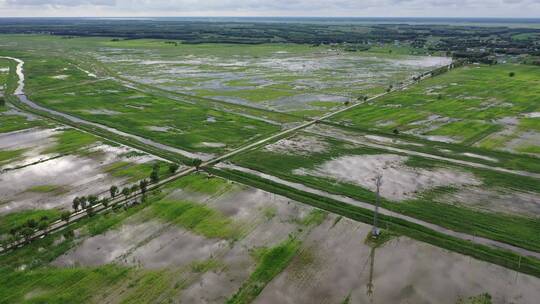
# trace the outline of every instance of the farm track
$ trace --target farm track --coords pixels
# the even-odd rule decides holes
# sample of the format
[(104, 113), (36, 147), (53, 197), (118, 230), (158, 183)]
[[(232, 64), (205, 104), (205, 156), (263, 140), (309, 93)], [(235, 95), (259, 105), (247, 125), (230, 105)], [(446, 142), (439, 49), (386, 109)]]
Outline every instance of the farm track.
[[(529, 250), (494, 240), (451, 230), (447, 228), (431, 223), (422, 220), (380, 207), (379, 208), (380, 214), (408, 221), (409, 222), (420, 225), (440, 233), (457, 238), (462, 240), (469, 241), (479, 244), (507, 250), (523, 255), (534, 257), (540, 259), (540, 253), (535, 251)], [(304, 192), (331, 199), (337, 201), (366, 209), (373, 209), (374, 205), (366, 202), (357, 200), (346, 196), (329, 193), (321, 190), (309, 187), (300, 183), (291, 182), (280, 178), (251, 169), (229, 164), (224, 164), (217, 167), (219, 169), (233, 170), (253, 175), (278, 184)]]
[[(111, 131), (109, 127), (96, 123), (87, 121), (74, 116), (52, 110), (38, 105), (29, 100), (24, 93), (24, 84), (23, 61), (19, 59), (10, 57), (0, 57), (17, 61), (18, 86), (13, 93), (23, 105), (30, 108), (32, 113), (65, 124), (65, 120), (69, 121), (71, 125), (81, 124)], [(280, 138), (285, 137), (334, 116), (362, 105), (363, 101), (322, 116), (316, 119), (308, 121), (289, 129), (284, 130), (265, 138), (243, 146), (223, 155), (205, 160), (200, 167), (210, 167), (222, 161), (249, 150), (253, 149)], [(474, 243), (484, 245), (488, 244), (496, 248), (502, 248), (518, 254), (523, 254), (540, 258), (540, 253), (528, 250), (492, 240), (477, 237), (463, 233), (459, 233), (436, 225), (417, 220), (417, 219), (388, 211), (390, 216), (395, 216), (447, 235), (470, 241)], [(68, 222), (58, 220), (52, 224), (47, 231), (36, 232), (29, 240), (37, 239), (51, 232), (60, 230), (85, 217), (87, 213), (82, 210), (72, 214)], [(195, 172), (195, 168), (191, 167), (181, 170), (175, 174), (149, 187), (149, 191), (156, 189), (177, 179)], [(98, 204), (93, 207), (96, 213), (110, 210), (113, 206), (127, 204), (137, 196), (128, 199), (116, 198), (108, 207)], [(386, 95), (406, 88), (416, 83), (416, 81), (409, 81), (387, 92), (376, 95), (366, 100), (366, 102), (372, 101)], [(494, 168), (476, 163), (447, 159), (464, 164), (489, 169)], [(0, 251), (0, 252), (23, 245), (25, 241), (21, 240)], [(440, 158), (439, 156), (421, 153), (423, 157)], [(519, 171), (515, 171), (499, 168), (508, 173), (520, 174)], [(125, 135), (133, 139), (138, 139), (135, 135), (125, 133)], [(29, 111), (16, 102), (17, 107), (24, 111)], [(113, 129), (115, 134), (123, 136), (123, 132)], [(83, 132), (93, 133), (86, 128), (81, 128)], [(154, 154), (146, 149), (141, 149), (150, 154)], [(155, 154), (159, 159), (164, 157), (159, 154)], [(140, 144), (147, 145), (143, 140)], [(153, 146), (159, 150), (160, 146)], [(372, 205), (362, 207), (371, 208)], [(100, 134), (96, 134), (100, 137), (105, 138)], [(412, 153), (420, 153), (413, 151), (408, 151)], [(135, 146), (138, 151), (140, 147)], [(422, 77), (422, 80), (429, 77)], [(169, 150), (168, 152), (176, 152)]]
[(308, 131), (307, 132), (318, 135), (332, 138), (336, 138), (350, 143), (391, 152), (406, 154), (406, 155), (423, 157), (464, 166), (481, 169), (496, 171), (502, 173), (506, 173), (540, 179), (540, 174), (531, 172), (521, 171), (508, 169), (500, 167), (492, 166), (474, 162), (445, 157), (417, 151), (394, 147), (386, 145), (373, 143), (366, 140), (362, 141), (356, 140), (349, 138), (334, 137), (330, 135), (324, 134), (324, 132)]

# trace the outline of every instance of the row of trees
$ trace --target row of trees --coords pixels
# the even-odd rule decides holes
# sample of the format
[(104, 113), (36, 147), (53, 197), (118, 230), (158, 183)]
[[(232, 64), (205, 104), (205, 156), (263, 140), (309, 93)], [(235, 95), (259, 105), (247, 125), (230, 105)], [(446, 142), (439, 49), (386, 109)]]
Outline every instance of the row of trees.
[[(100, 204), (107, 208), (109, 203), (119, 195), (124, 196), (126, 200), (137, 195), (139, 193), (145, 198), (150, 183), (158, 183), (160, 179), (160, 167), (159, 163), (155, 163), (150, 174), (149, 179), (142, 179), (136, 184), (130, 186), (126, 186), (121, 189), (114, 185), (109, 188), (109, 192), (110, 196), (101, 198), (97, 195), (79, 196), (75, 197), (72, 202), (72, 207), (74, 211), (85, 210), (90, 217), (94, 214), (94, 206)], [(6, 238), (2, 243), (4, 247), (14, 243), (22, 237), (27, 243), (37, 231), (47, 231), (51, 222), (47, 216), (43, 216), (38, 220), (32, 218), (27, 220), (23, 225), (10, 229), (10, 237)], [(170, 163), (167, 171), (172, 175), (179, 169), (179, 165), (175, 163)], [(63, 211), (60, 216), (62, 221), (69, 222), (72, 213), (68, 211)], [(193, 165), (198, 168), (202, 161), (194, 161)]]

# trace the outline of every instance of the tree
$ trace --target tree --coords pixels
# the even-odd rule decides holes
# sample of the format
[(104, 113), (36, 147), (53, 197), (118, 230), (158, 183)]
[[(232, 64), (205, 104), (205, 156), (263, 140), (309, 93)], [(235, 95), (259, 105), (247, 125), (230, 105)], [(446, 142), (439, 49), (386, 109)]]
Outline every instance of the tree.
[(202, 160), (200, 159), (195, 159), (192, 162), (192, 164), (196, 169), (198, 172), (202, 163)]
[(153, 183), (157, 183), (159, 180), (159, 172), (160, 166), (158, 162), (154, 163), (152, 171), (150, 175), (151, 182)]
[(80, 204), (80, 199), (79, 197), (76, 197), (73, 199), (72, 206), (75, 211), (78, 211)]
[(156, 161), (153, 165), (153, 166), (152, 170), (158, 172), (159, 172), (160, 166), (161, 165), (157, 162)]
[(121, 192), (123, 196), (124, 194), (126, 200), (127, 199), (128, 199), (131, 193), (130, 188), (126, 187), (124, 187)]
[(147, 189), (148, 183), (149, 182), (145, 179), (144, 179), (139, 182), (139, 186), (142, 194), (145, 195)]
[(109, 190), (110, 192), (110, 194), (111, 198), (115, 198), (116, 194), (118, 194), (118, 190), (119, 191), (117, 186), (116, 185), (112, 185)]
[(169, 166), (169, 172), (170, 174), (174, 174), (179, 168), (179, 165), (175, 163), (170, 163)]
[(31, 238), (31, 237), (34, 233), (34, 231), (33, 229), (29, 227), (26, 227), (21, 230), (21, 235), (24, 237), (25, 241), (25, 242), (29, 242)]
[(101, 201), (101, 202), (104, 207), (108, 207), (109, 203), (109, 198), (103, 198)]
[(133, 195), (135, 195), (138, 190), (139, 190), (139, 186), (136, 184), (135, 184), (131, 186), (130, 190)]
[(61, 213), (61, 220), (67, 222), (65, 223), (69, 223), (70, 218), (71, 214), (69, 211), (65, 211)]
[(514, 77), (515, 76), (515, 72), (510, 72), (509, 75), (509, 77)]
[(80, 198), (80, 203), (81, 209), (85, 209), (87, 206), (87, 198), (83, 196), (83, 197)]
[(93, 195), (89, 195), (88, 198), (88, 202), (90, 206), (92, 206), (96, 204), (98, 202), (99, 198), (97, 196)]
[(40, 221), (37, 228), (39, 230), (41, 230), (45, 232), (45, 234), (47, 233), (47, 229), (49, 225), (48, 221)]
[(26, 223), (26, 227), (33, 229), (37, 228), (38, 223), (37, 223), (35, 219), (28, 219)]

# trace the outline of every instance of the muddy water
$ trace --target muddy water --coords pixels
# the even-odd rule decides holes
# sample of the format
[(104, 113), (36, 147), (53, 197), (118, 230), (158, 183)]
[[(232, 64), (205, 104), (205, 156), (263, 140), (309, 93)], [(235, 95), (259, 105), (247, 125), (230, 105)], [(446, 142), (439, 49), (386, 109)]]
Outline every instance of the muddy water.
[[(271, 247), (288, 238), (289, 234), (296, 232), (299, 227), (295, 220), (306, 216), (313, 209), (283, 197), (260, 190), (246, 187), (240, 187), (219, 197), (212, 199), (207, 202), (210, 206), (217, 209), (231, 217), (237, 222), (248, 223), (251, 229), (245, 238), (240, 240), (229, 250), (218, 257), (225, 267), (218, 271), (207, 272), (185, 289), (181, 294), (181, 303), (223, 303), (237, 291), (255, 268), (255, 262), (249, 253), (249, 249), (264, 246)], [(268, 208), (272, 208), (276, 215), (271, 218), (265, 217), (264, 210)]]
[(54, 139), (50, 137), (60, 132), (52, 129), (27, 129), (25, 130), (15, 131), (13, 132), (0, 134), (0, 150), (12, 150), (34, 148), (39, 148), (43, 149), (43, 147), (48, 148), (54, 141)]
[[(535, 303), (540, 280), (406, 238), (394, 239), (374, 252), (363, 242), (371, 226), (330, 215), (322, 224), (299, 235), (302, 242), (301, 254), (293, 259), (287, 268), (267, 285), (255, 302), (260, 303), (339, 303), (350, 294), (352, 303), (368, 303), (371, 297), (366, 294), (369, 281), (373, 283), (373, 303), (455, 303), (459, 296), (472, 296), (487, 292), (494, 296), (494, 303)], [(290, 233), (296, 233), (299, 227), (296, 219), (304, 217), (312, 208), (263, 191), (235, 184), (228, 192), (216, 195), (204, 195), (183, 191), (175, 191), (169, 196), (178, 199), (197, 200), (224, 213), (237, 223), (246, 223), (248, 228), (246, 236), (233, 243), (217, 239), (208, 239), (178, 227), (143, 218), (132, 218), (117, 229), (85, 240), (76, 248), (56, 260), (53, 264), (57, 266), (88, 265), (98, 265), (116, 263), (161, 269), (168, 268), (186, 269), (191, 263), (212, 258), (217, 260), (223, 267), (203, 273), (182, 272), (187, 284), (178, 297), (181, 303), (223, 303), (237, 291), (254, 270), (256, 264), (250, 253), (251, 249), (261, 246), (272, 246), (286, 239)], [(273, 208), (276, 214), (269, 218), (263, 213), (266, 208)]]
[(540, 197), (538, 194), (522, 192), (505, 189), (488, 189), (480, 187), (468, 187), (460, 190), (454, 193), (447, 194), (435, 199), (442, 203), (460, 204), (469, 206), (489, 212), (499, 212), (510, 213), (520, 215), (527, 217), (540, 217)]
[[(32, 165), (4, 172), (0, 176), (0, 214), (32, 209), (46, 209), (59, 208), (70, 209), (72, 199), (76, 196), (95, 194), (105, 191), (113, 184), (122, 185), (128, 178), (120, 177), (113, 177), (104, 172), (105, 167), (116, 162), (121, 161), (140, 164), (155, 160), (151, 156), (143, 155), (126, 158), (119, 156), (132, 151), (126, 147), (114, 147), (106, 145), (99, 145), (87, 148), (88, 156), (70, 155), (58, 157), (51, 154), (44, 155), (40, 152), (49, 145), (54, 144), (54, 140), (49, 136), (55, 132), (51, 130), (36, 130), (29, 132), (23, 132), (16, 135), (14, 140), (22, 147), (28, 147), (28, 151), (24, 155), (24, 159), (17, 163)], [(33, 187), (44, 185), (57, 186), (57, 190), (45, 193), (28, 191)], [(17, 164), (11, 163), (10, 168)], [(33, 163), (41, 159), (41, 162)], [(0, 144), (4, 141), (0, 140)]]
[(328, 150), (330, 145), (320, 137), (310, 136), (296, 135), (295, 137), (282, 139), (274, 143), (265, 146), (263, 149), (267, 151), (284, 154), (295, 155), (309, 155), (313, 153), (322, 153)]
[(493, 297), (493, 303), (536, 303), (540, 294), (540, 280), (531, 276), (520, 274), (513, 271), (403, 237), (396, 239), (373, 251), (363, 242), (371, 226), (343, 219), (332, 228), (334, 220), (330, 217), (325, 223), (312, 231), (304, 241), (302, 250), (304, 258), (295, 258), (285, 271), (272, 281), (256, 299), (255, 303), (340, 303), (350, 294), (350, 303), (443, 303), (454, 304), (461, 297), (468, 297), (487, 292)]
[(383, 184), (381, 188), (381, 196), (394, 201), (401, 201), (407, 199), (414, 199), (420, 192), (442, 186), (480, 185), (480, 181), (476, 180), (473, 174), (444, 168), (430, 169), (415, 168), (404, 165), (408, 157), (391, 154), (381, 154), (379, 155), (353, 155), (345, 156), (328, 161), (320, 165), (314, 170), (299, 169), (292, 172), (296, 174), (327, 177), (361, 186), (372, 191), (376, 191), (374, 180), (377, 175), (382, 175), (383, 180)]
[[(6, 172), (0, 176), (0, 201), (3, 202), (0, 206), (0, 214), (23, 210), (33, 209), (70, 208), (71, 200), (76, 196), (98, 193), (107, 189), (112, 184), (121, 183), (123, 179), (112, 178), (100, 170), (100, 165), (98, 161), (70, 155), (40, 163), (34, 165), (11, 171)], [(63, 193), (56, 193), (55, 191), (48, 193), (36, 193), (27, 191), (33, 186), (50, 185), (61, 187)]]
[(207, 239), (204, 237), (183, 229), (175, 227), (171, 227), (152, 239), (147, 243), (137, 248), (125, 256), (123, 261), (135, 265), (142, 265), (148, 268), (162, 268), (186, 266), (196, 261), (203, 261), (208, 259), (215, 255), (221, 250), (225, 250), (229, 247), (228, 242), (224, 240), (212, 239)]
[(150, 221), (142, 223), (127, 223), (119, 228), (114, 230), (110, 230), (104, 234), (89, 238), (85, 240), (77, 247), (56, 259), (51, 265), (64, 267), (81, 265), (86, 266), (95, 266), (107, 264), (119, 259), (125, 252), (154, 234), (161, 229), (163, 225), (157, 222)]
[[(449, 229), (408, 216), (382, 208), (378, 211), (382, 214), (401, 219), (426, 227), (435, 231), (467, 241), (471, 241), (476, 243), (493, 247), (500, 249), (501, 248), (523, 255), (540, 258), (540, 253), (489, 239), (475, 236), (464, 233), (456, 232)], [(366, 209), (373, 209), (373, 205), (344, 196), (333, 194), (317, 189), (311, 188), (299, 183), (290, 182), (264, 173), (227, 163), (219, 163), (216, 167), (224, 169), (229, 169), (247, 173), (290, 187), (306, 192), (329, 198), (348, 204), (360, 207)]]

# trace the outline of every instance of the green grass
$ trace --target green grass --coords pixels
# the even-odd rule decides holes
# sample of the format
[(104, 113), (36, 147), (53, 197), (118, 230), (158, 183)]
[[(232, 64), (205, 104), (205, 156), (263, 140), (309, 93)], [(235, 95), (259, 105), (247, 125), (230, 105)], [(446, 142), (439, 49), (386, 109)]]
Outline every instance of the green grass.
[[(50, 234), (23, 247), (0, 256), (0, 303), (76, 303), (96, 301), (100, 302), (108, 296), (111, 289), (123, 288), (122, 292), (114, 295), (115, 300), (124, 303), (147, 303), (158, 298), (169, 299), (176, 295), (178, 282), (182, 282), (182, 276), (167, 270), (139, 270), (134, 268), (116, 265), (105, 265), (97, 267), (82, 267), (60, 268), (49, 266), (51, 262), (78, 244), (73, 238), (59, 238), (63, 231)], [(120, 212), (114, 212), (83, 219), (73, 224), (72, 230), (80, 229), (80, 238), (100, 234), (119, 226), (126, 218), (135, 214), (148, 207), (149, 203), (147, 202)], [(10, 223), (24, 222), (30, 217), (40, 217), (45, 214), (52, 218), (51, 212), (59, 212), (52, 210), (32, 211), (26, 214), (10, 215)], [(150, 193), (149, 201), (162, 199), (163, 192)], [(2, 217), (1, 224), (6, 222)], [(20, 267), (24, 265), (25, 271)]]
[(519, 128), (523, 131), (533, 131), (540, 132), (540, 117), (536, 117), (538, 118), (524, 118), (520, 120)]
[(475, 142), (474, 138), (480, 137), (484, 134), (490, 134), (497, 130), (497, 125), (492, 124), (481, 121), (459, 121), (446, 124), (432, 131), (425, 133), (428, 135), (436, 135), (447, 136), (458, 140), (464, 143), (472, 142), (473, 143)]
[(83, 149), (97, 142), (98, 138), (90, 134), (76, 130), (68, 129), (54, 136), (56, 140), (55, 145), (45, 150), (44, 153), (51, 153), (66, 154), (78, 152)]
[(223, 179), (219, 178), (212, 178), (205, 174), (195, 173), (196, 174), (191, 174), (180, 179), (174, 184), (174, 188), (181, 188), (189, 191), (207, 194), (215, 194), (219, 192), (224, 191), (232, 186), (229, 182)]
[[(424, 227), (401, 219), (379, 215), (380, 226), (390, 230), (394, 233), (407, 236), (411, 238), (482, 260), (525, 273), (540, 277), (540, 260), (531, 257), (521, 256), (511, 252), (473, 243), (442, 234)], [(210, 169), (214, 174), (246, 184), (257, 188), (284, 196), (296, 201), (300, 202), (358, 221), (370, 224), (373, 219), (373, 212), (369, 210), (336, 201), (332, 199), (305, 192), (245, 173), (229, 170), (218, 170)], [(463, 221), (460, 217), (457, 221)]]
[[(491, 166), (495, 164), (491, 161), (464, 155), (464, 153), (471, 153), (486, 156), (498, 160), (497, 167), (531, 172), (540, 173), (540, 164), (537, 157), (523, 154), (510, 153), (505, 151), (493, 150), (504, 147), (505, 143), (516, 137), (515, 135), (507, 136), (501, 140), (490, 137), (486, 140), (479, 141), (478, 146), (471, 146), (472, 142), (467, 143), (468, 147), (462, 144), (448, 143), (431, 141), (406, 134), (402, 132), (397, 135), (393, 134), (392, 130), (382, 130), (352, 126), (345, 126), (330, 122), (323, 123), (331, 128), (335, 128), (339, 132), (344, 132), (352, 138), (365, 135), (376, 135), (392, 139), (401, 140), (404, 142), (395, 142), (389, 145), (391, 146), (419, 152), (461, 160), (470, 161)], [(479, 140), (487, 135), (482, 133), (476, 133), (479, 137), (473, 137), (472, 141)]]
[(324, 222), (328, 215), (328, 212), (318, 209), (313, 209), (309, 214), (300, 220), (300, 223), (305, 226), (317, 226)]
[(64, 190), (62, 186), (54, 185), (37, 185), (39, 186), (34, 186), (30, 188), (27, 190), (28, 192), (43, 193), (60, 192), (58, 193), (64, 192)]
[[(536, 232), (540, 231), (540, 219), (533, 217), (527, 217), (503, 213), (479, 211), (470, 207), (465, 203), (457, 205), (442, 203), (437, 199), (424, 195), (419, 195), (417, 199), (397, 203), (384, 199), (381, 205), (387, 209), (407, 215), (457, 231), (474, 234), (533, 250), (540, 251), (540, 235)], [(314, 153), (307, 157), (300, 155), (288, 155), (269, 152), (259, 149), (233, 158), (233, 162), (241, 166), (272, 175), (283, 179), (334, 194), (347, 196), (365, 202), (375, 202), (375, 193), (363, 187), (344, 182), (338, 182), (334, 179), (307, 175), (299, 175), (291, 173), (296, 169), (312, 169), (331, 159), (346, 155), (385, 154), (385, 152), (370, 149), (345, 147), (330, 139), (331, 149), (323, 153)], [(460, 167), (425, 158), (413, 157), (408, 160), (407, 164), (414, 167), (429, 168), (441, 167), (445, 168), (450, 167), (456, 170), (470, 173), (483, 183), (482, 187), (496, 191), (503, 189), (534, 193), (540, 193), (540, 185), (535, 178), (496, 172), (490, 170)], [(446, 193), (438, 193), (442, 196)]]
[(7, 234), (10, 230), (14, 228), (18, 228), (24, 225), (28, 220), (32, 220), (39, 221), (41, 218), (46, 217), (51, 221), (60, 218), (60, 211), (55, 209), (50, 209), (48, 210), (34, 210), (22, 211), (11, 213), (6, 215), (0, 216), (0, 235)]
[(251, 303), (271, 280), (284, 270), (292, 259), (297, 253), (300, 247), (301, 243), (298, 239), (290, 238), (289, 239), (271, 248), (259, 248), (256, 252), (257, 265), (254, 271), (250, 276), (243, 284), (240, 288), (226, 303), (230, 304)]
[[(262, 121), (210, 108), (196, 104), (191, 104), (155, 96), (143, 94), (143, 98), (129, 99), (135, 95), (142, 95), (139, 91), (120, 86), (114, 81), (103, 81), (92, 85), (78, 87), (76, 96), (66, 95), (72, 89), (38, 93), (32, 96), (33, 100), (50, 108), (75, 115), (87, 120), (99, 123), (128, 133), (132, 133), (168, 145), (191, 151), (218, 152), (224, 148), (202, 147), (201, 142), (218, 142), (223, 143), (230, 147), (241, 145), (249, 139), (255, 139), (279, 131), (278, 127)], [(122, 114), (113, 115), (91, 114), (96, 108), (109, 110)], [(154, 131), (148, 128), (153, 126), (168, 126), (172, 128), (166, 132)], [(143, 111), (132, 107), (144, 107)]]
[[(136, 182), (146, 178), (148, 179), (153, 169), (153, 162), (139, 164), (126, 161), (120, 161), (111, 164), (105, 167), (105, 172), (109, 173), (113, 176), (118, 177), (124, 177), (128, 178), (128, 182)], [(159, 176), (162, 177), (168, 174), (168, 167), (166, 162), (159, 161), (160, 166), (159, 172)]]
[(115, 283), (124, 278), (129, 270), (128, 268), (114, 265), (108, 265), (94, 268), (44, 268), (28, 271), (3, 273), (0, 277), (0, 303), (59, 303), (77, 303), (88, 302), (94, 296), (100, 293), (100, 290)]
[(262, 89), (247, 89), (235, 91), (222, 91), (200, 90), (196, 91), (197, 94), (205, 97), (222, 96), (235, 97), (247, 100), (247, 101), (256, 103), (264, 101), (273, 100), (286, 97), (294, 96), (296, 94), (294, 92), (281, 90), (275, 90), (267, 88)]
[(205, 273), (209, 271), (213, 271), (221, 269), (225, 267), (225, 266), (222, 261), (211, 258), (210, 259), (199, 261), (195, 261), (190, 264), (191, 271), (197, 273)]
[[(395, 128), (402, 130), (416, 129), (420, 126), (414, 124), (434, 114), (459, 120), (459, 121), (444, 125), (428, 134), (446, 135), (460, 139), (463, 143), (471, 144), (498, 130), (493, 124), (487, 122), (510, 116), (518, 116), (525, 113), (536, 112), (540, 110), (539, 102), (540, 90), (540, 73), (537, 67), (526, 65), (516, 65), (506, 64), (491, 66), (467, 66), (458, 68), (434, 78), (428, 79), (404, 91), (395, 92), (373, 103), (361, 106), (336, 116), (333, 121), (342, 123), (346, 122), (360, 128), (375, 128), (379, 130), (389, 131)], [(535, 129), (539, 123), (534, 122), (532, 126), (523, 120), (523, 129), (530, 130)], [(508, 77), (510, 72), (515, 72), (515, 77)]]
[(465, 299), (464, 298), (460, 298), (456, 303), (457, 304), (492, 304), (492, 298), (490, 294), (486, 293), (477, 296), (473, 296)]
[(36, 119), (34, 120), (29, 120), (25, 117), (20, 115), (7, 115), (3, 113), (0, 105), (0, 133), (5, 133), (23, 130), (35, 127), (46, 126), (46, 124), (44, 121)]
[(19, 149), (15, 150), (0, 150), (0, 165), (6, 164), (12, 161), (19, 159), (26, 150), (27, 149)]
[(129, 283), (128, 287), (129, 291), (127, 295), (123, 297), (120, 303), (124, 304), (140, 303), (142, 304), (156, 302), (158, 298), (164, 301), (168, 300), (170, 303), (177, 292), (175, 289), (175, 282), (182, 279), (179, 275), (167, 270), (144, 270), (138, 277)]
[(156, 217), (172, 223), (208, 238), (216, 238), (236, 240), (240, 237), (242, 233), (238, 224), (234, 222), (220, 212), (207, 206), (196, 203), (185, 201), (178, 201), (165, 199), (158, 202), (153, 203), (151, 207), (152, 215)]

